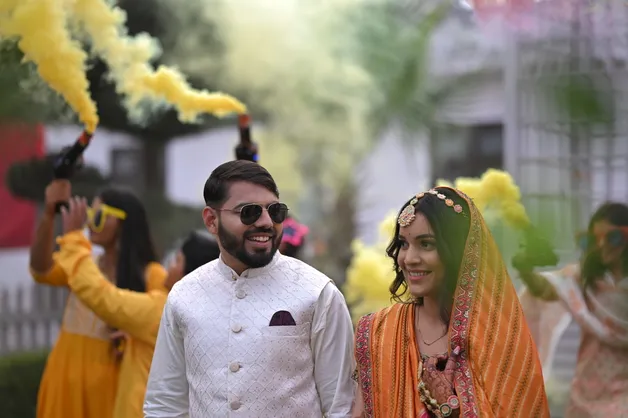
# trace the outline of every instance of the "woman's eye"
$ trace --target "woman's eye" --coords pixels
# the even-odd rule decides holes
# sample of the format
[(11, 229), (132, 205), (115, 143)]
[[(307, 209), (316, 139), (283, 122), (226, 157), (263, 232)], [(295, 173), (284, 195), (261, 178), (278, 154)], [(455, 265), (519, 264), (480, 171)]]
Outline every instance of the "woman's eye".
[(436, 248), (435, 242), (429, 241), (422, 241), (421, 243), (421, 247), (426, 250), (432, 250)]
[(401, 249), (406, 249), (408, 247), (408, 243), (405, 241), (399, 240), (398, 243), (398, 247)]

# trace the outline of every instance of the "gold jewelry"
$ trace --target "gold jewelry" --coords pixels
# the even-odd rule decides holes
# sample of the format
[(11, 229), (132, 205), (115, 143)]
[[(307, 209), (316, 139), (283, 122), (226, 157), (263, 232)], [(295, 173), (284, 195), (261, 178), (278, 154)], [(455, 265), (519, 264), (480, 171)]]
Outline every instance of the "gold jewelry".
[(403, 209), (398, 218), (397, 222), (401, 227), (405, 227), (411, 224), (415, 220), (416, 216), (416, 210), (415, 206), (418, 202), (418, 200), (425, 196), (426, 193), (433, 195), (444, 202), (447, 207), (452, 207), (455, 212), (464, 215), (462, 206), (456, 203), (451, 199), (447, 198), (447, 196), (434, 189), (432, 189), (426, 192), (422, 192), (414, 196), (407, 206)]
[(422, 379), (423, 365), (423, 361), (419, 360), (418, 374), (417, 378), (418, 382), (417, 388), (420, 396), (420, 399), (427, 409), (438, 418), (451, 416), (453, 410), (459, 408), (459, 400), (455, 395), (451, 395), (446, 402), (442, 404), (438, 404), (438, 401), (432, 397), (429, 390)]
[(420, 324), (419, 320), (420, 316), (420, 308), (421, 307), (417, 308), (417, 319), (416, 324), (418, 332), (423, 343), (428, 347), (434, 344), (446, 336), (448, 332), (447, 328), (445, 329), (445, 333), (435, 340), (430, 343), (426, 342), (423, 337), (422, 333), (420, 329)]
[(430, 346), (437, 342), (447, 335), (447, 332), (443, 335), (430, 343), (426, 342), (423, 338), (423, 337), (419, 330), (419, 333), (421, 337), (422, 342), (427, 346)]

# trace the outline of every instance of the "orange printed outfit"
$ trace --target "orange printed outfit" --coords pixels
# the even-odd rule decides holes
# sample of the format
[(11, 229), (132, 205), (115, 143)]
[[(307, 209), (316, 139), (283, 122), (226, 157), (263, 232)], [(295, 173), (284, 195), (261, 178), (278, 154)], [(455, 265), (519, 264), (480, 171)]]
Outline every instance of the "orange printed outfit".
[[(39, 388), (37, 408), (37, 418), (112, 418), (120, 403), (118, 393), (129, 392), (138, 392), (125, 389), (119, 390), (119, 384), (126, 380), (125, 363), (133, 360), (120, 361), (115, 358), (109, 336), (111, 327), (118, 324), (107, 323), (101, 319), (77, 297), (77, 293), (71, 292), (68, 298), (58, 338), (48, 358)], [(87, 244), (85, 262), (93, 267), (87, 272), (71, 262), (72, 255), (63, 250), (72, 239), (60, 238), (61, 251), (54, 254), (54, 264), (50, 271), (44, 274), (31, 271), (32, 276), (38, 283), (56, 286), (68, 286), (72, 283), (82, 281), (86, 276), (102, 278), (110, 288), (117, 289), (114, 285), (106, 281), (93, 260), (89, 243), (82, 234), (78, 233), (67, 234), (77, 242), (83, 240)], [(154, 262), (146, 268), (147, 286), (158, 281), (155, 272), (163, 268)], [(99, 292), (107, 287), (102, 286)], [(126, 417), (131, 415), (116, 415)]]
[[(536, 348), (529, 331), (514, 287), (511, 282), (498, 248), (478, 210), (469, 198), (456, 191), (468, 203), (470, 226), (454, 299), (448, 334), (450, 354), (457, 346), (462, 350), (456, 365), (454, 384), (460, 404), (460, 417), (465, 418), (550, 417), (541, 368)], [(369, 418), (408, 417), (428, 418), (428, 414), (417, 389), (420, 356), (415, 337), (413, 304), (396, 304), (377, 312), (362, 317), (357, 326), (355, 352), (358, 368), (358, 378), (364, 404), (365, 416)]]

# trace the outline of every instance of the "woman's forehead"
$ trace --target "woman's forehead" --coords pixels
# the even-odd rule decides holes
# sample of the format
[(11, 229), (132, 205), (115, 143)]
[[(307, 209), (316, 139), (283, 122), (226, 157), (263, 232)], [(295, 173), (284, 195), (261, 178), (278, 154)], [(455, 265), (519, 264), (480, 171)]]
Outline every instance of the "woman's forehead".
[(433, 231), (429, 222), (425, 216), (421, 212), (416, 212), (414, 221), (409, 225), (404, 227), (400, 227), (400, 235), (407, 238), (412, 236), (425, 235), (429, 234), (433, 235)]
[(593, 227), (594, 230), (608, 230), (616, 227), (607, 220), (603, 219), (598, 221), (594, 222)]

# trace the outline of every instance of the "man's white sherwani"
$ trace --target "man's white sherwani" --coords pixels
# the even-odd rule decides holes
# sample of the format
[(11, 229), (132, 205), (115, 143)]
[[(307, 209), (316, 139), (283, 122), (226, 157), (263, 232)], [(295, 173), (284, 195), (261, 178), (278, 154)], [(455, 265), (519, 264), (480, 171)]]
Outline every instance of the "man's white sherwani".
[[(354, 394), (354, 385), (351, 379), (353, 368), (353, 328), (344, 298), (329, 278), (303, 262), (277, 253), (272, 262), (263, 268), (247, 270), (240, 276), (218, 259), (195, 270), (174, 286), (164, 309), (148, 384), (144, 409), (146, 418), (264, 417), (273, 418), (349, 417)], [(273, 315), (280, 311), (287, 311), (297, 325), (269, 326)]]

